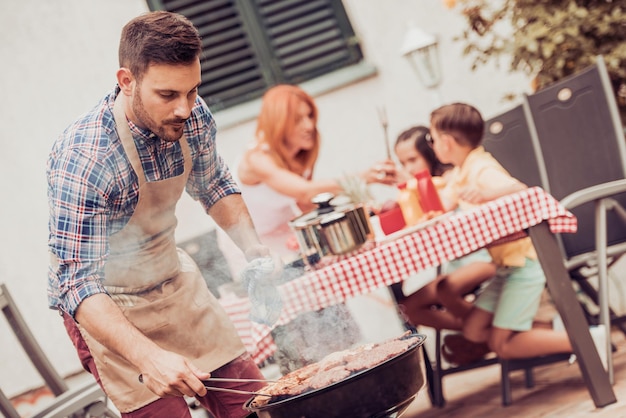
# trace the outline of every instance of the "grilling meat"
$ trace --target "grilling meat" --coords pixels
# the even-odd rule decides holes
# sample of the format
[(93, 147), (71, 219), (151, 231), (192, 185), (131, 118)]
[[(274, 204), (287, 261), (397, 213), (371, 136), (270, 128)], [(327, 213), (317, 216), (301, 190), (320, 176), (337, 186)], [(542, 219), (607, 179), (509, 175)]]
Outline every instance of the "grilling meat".
[(351, 371), (346, 368), (342, 366), (338, 366), (333, 368), (319, 373), (314, 376), (308, 381), (308, 385), (313, 389), (320, 389), (324, 387), (328, 386), (333, 383), (337, 382), (351, 375)]
[(263, 392), (273, 396), (272, 397), (257, 395), (251, 403), (251, 407), (260, 407), (271, 402), (275, 402), (307, 392), (325, 387), (342, 380), (358, 372), (371, 368), (404, 352), (419, 342), (419, 338), (409, 331), (399, 337), (375, 344), (367, 344), (354, 348), (330, 354), (318, 362), (288, 373), (275, 382), (263, 388)]

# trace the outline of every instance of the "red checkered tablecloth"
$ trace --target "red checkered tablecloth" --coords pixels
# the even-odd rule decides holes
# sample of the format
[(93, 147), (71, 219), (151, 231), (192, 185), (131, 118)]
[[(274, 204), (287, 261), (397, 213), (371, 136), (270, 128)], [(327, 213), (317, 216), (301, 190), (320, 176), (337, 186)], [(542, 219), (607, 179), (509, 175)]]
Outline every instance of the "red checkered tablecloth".
[[(463, 256), (479, 249), (526, 236), (525, 229), (547, 220), (553, 233), (576, 233), (577, 219), (541, 188), (535, 187), (490, 202), (472, 210), (445, 217), (438, 223), (356, 253), (348, 257), (339, 257), (336, 261), (309, 272), (298, 278), (278, 286), (285, 305), (278, 324), (286, 324), (302, 312), (318, 310), (344, 301), (349, 298), (405, 280), (412, 274)], [(248, 317), (250, 303), (247, 298), (228, 297), (219, 299), (233, 321), (245, 345), (256, 361), (260, 363), (272, 355), (276, 348), (270, 334), (271, 329), (265, 325), (249, 322)]]

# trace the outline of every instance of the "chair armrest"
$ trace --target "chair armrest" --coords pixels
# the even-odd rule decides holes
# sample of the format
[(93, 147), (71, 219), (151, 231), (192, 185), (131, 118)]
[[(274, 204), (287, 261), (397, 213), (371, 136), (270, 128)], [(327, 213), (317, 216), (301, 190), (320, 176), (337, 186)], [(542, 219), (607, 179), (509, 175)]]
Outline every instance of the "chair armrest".
[(560, 204), (567, 209), (572, 209), (588, 202), (594, 201), (609, 197), (616, 194), (626, 192), (626, 179), (613, 181), (604, 183), (579, 190), (561, 199)]
[(50, 405), (32, 415), (32, 418), (51, 418), (72, 415), (86, 409), (91, 405), (101, 403), (104, 410), (108, 416), (116, 417), (118, 415), (106, 407), (106, 395), (95, 381), (86, 384), (75, 389), (71, 389), (55, 398)]

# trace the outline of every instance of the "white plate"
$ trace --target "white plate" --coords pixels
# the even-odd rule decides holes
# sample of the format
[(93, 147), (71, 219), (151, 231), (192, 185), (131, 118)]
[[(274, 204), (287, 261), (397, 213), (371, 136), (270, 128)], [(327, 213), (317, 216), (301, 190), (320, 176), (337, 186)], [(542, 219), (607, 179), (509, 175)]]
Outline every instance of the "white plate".
[(450, 211), (426, 221), (417, 224), (409, 227), (406, 227), (402, 229), (385, 236), (376, 237), (376, 243), (384, 243), (392, 241), (425, 228), (427, 228), (453, 215), (454, 215), (454, 211)]

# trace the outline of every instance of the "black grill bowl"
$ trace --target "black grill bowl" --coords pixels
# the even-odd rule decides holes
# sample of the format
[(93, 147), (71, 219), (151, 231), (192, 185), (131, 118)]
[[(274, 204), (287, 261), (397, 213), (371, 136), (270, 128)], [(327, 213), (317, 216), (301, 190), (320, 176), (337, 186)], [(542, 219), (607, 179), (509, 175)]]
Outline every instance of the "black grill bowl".
[(364, 370), (323, 388), (308, 392), (283, 400), (256, 407), (250, 405), (254, 398), (247, 401), (245, 405), (246, 409), (254, 412), (261, 418), (368, 418), (376, 416), (412, 399), (423, 385), (424, 379), (420, 361), (420, 348), (423, 344), (426, 337), (421, 334), (413, 334), (408, 337), (418, 337), (418, 342), (404, 352), (369, 369)]

